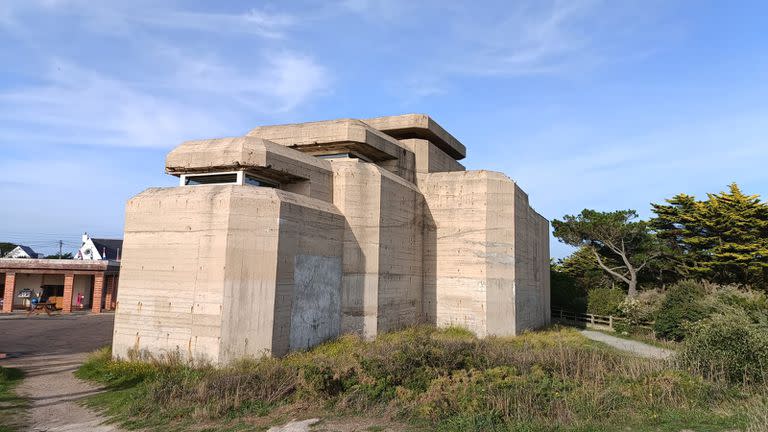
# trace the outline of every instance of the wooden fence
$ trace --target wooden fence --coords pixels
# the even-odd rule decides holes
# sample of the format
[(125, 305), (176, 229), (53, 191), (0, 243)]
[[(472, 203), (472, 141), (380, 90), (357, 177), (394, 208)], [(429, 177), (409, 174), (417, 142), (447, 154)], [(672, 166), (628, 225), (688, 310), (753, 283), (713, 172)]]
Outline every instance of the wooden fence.
[[(593, 314), (581, 313), (553, 307), (551, 311), (552, 320), (563, 324), (574, 325), (601, 329), (614, 330), (614, 325), (619, 322), (626, 322), (625, 318), (618, 317), (597, 315)], [(638, 325), (641, 327), (651, 328), (653, 324), (652, 321)]]

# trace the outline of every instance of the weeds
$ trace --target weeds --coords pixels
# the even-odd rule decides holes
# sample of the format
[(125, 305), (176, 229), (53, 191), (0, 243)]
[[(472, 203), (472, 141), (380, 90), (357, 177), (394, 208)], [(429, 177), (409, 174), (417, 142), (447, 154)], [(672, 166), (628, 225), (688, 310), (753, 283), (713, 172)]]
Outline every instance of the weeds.
[(751, 401), (748, 391), (686, 372), (674, 363), (633, 357), (590, 343), (575, 331), (561, 328), (525, 334), (516, 338), (479, 338), (460, 328), (438, 330), (430, 327), (414, 327), (366, 342), (354, 336), (345, 336), (306, 352), (294, 353), (282, 359), (267, 358), (244, 360), (220, 369), (207, 365), (186, 366), (176, 357), (144, 358), (145, 362), (111, 360), (107, 350), (98, 351), (78, 372), (79, 376), (104, 383), (114, 391), (93, 400), (127, 427), (163, 426), (191, 429), (194, 425), (267, 415), (278, 408), (328, 410), (341, 414), (372, 413), (396, 417), (431, 430), (498, 430), (545, 431), (612, 430), (634, 425), (641, 431), (644, 425), (660, 426), (677, 418), (690, 418), (690, 422), (716, 429), (717, 424), (744, 425), (748, 417), (736, 409), (739, 401)]

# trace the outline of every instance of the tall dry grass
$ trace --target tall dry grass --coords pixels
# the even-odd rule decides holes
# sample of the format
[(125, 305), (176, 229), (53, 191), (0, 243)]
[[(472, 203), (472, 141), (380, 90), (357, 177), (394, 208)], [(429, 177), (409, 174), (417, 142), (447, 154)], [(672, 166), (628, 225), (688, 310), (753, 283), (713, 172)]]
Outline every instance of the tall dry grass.
[(162, 416), (168, 420), (189, 417), (207, 421), (233, 415), (264, 415), (279, 406), (333, 410), (348, 413), (375, 413), (398, 417), (444, 430), (478, 430), (527, 426), (529, 430), (567, 430), (571, 428), (647, 421), (659, 413), (689, 412), (725, 418), (737, 414), (726, 412), (736, 394), (726, 382), (710, 381), (681, 369), (672, 362), (633, 357), (594, 344), (572, 330), (561, 328), (526, 334), (520, 337), (478, 339), (465, 330), (454, 328), (440, 330), (424, 326), (384, 335), (369, 343), (354, 336), (346, 336), (306, 352), (296, 353), (281, 359), (267, 358), (244, 360), (223, 368), (215, 368), (207, 365), (185, 366), (178, 357), (143, 357), (144, 362), (118, 362), (110, 360), (107, 352), (92, 358), (80, 372), (82, 376), (115, 385), (133, 383), (140, 396), (131, 398), (130, 416)]

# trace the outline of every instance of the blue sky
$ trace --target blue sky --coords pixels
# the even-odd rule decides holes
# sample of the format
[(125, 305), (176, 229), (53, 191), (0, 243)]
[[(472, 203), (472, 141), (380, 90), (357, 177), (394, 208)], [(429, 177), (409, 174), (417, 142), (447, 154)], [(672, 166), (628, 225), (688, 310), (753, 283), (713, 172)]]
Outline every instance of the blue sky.
[[(419, 112), (428, 113), (468, 146), (467, 168), (503, 171), (528, 191), (532, 205), (550, 220), (589, 207), (604, 210), (634, 208), (647, 218), (650, 205), (680, 192), (698, 195), (722, 190), (735, 180), (749, 193), (768, 194), (768, 43), (767, 2), (539, 0), (487, 2), (372, 0), (300, 2), (180, 1), (1, 0), (0, 13), (0, 241), (11, 240), (49, 251), (60, 238), (71, 251), (84, 230), (98, 236), (121, 236), (125, 200), (149, 186), (173, 186), (177, 181), (163, 173), (164, 154), (183, 140), (241, 135), (256, 125)], [(564, 256), (570, 249), (552, 240), (552, 256)]]

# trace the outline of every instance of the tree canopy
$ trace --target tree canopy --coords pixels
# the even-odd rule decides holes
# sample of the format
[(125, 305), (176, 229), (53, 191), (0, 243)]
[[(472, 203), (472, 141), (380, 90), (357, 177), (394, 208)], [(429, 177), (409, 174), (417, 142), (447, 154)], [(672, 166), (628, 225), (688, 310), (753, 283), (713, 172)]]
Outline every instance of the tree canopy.
[(728, 191), (707, 195), (707, 200), (697, 201), (694, 196), (679, 194), (667, 200), (667, 204), (652, 204), (652, 209), (656, 216), (650, 220), (650, 227), (656, 232), (659, 239), (665, 240), (680, 257), (680, 272), (685, 276), (691, 276), (719, 283), (751, 284), (765, 288), (768, 281), (768, 204), (761, 201), (759, 195), (745, 195), (735, 183), (730, 185)]
[(0, 242), (0, 257), (4, 256), (4, 255), (12, 250), (17, 247), (17, 244), (8, 242)]
[(639, 219), (635, 210), (621, 210), (610, 212), (601, 212), (585, 208), (579, 215), (567, 215), (561, 220), (553, 220), (554, 234), (560, 241), (573, 246), (585, 248), (591, 252), (600, 267), (614, 278), (626, 283), (629, 296), (637, 295), (638, 272), (648, 265), (651, 260), (659, 255), (653, 236), (649, 232), (647, 223)]

